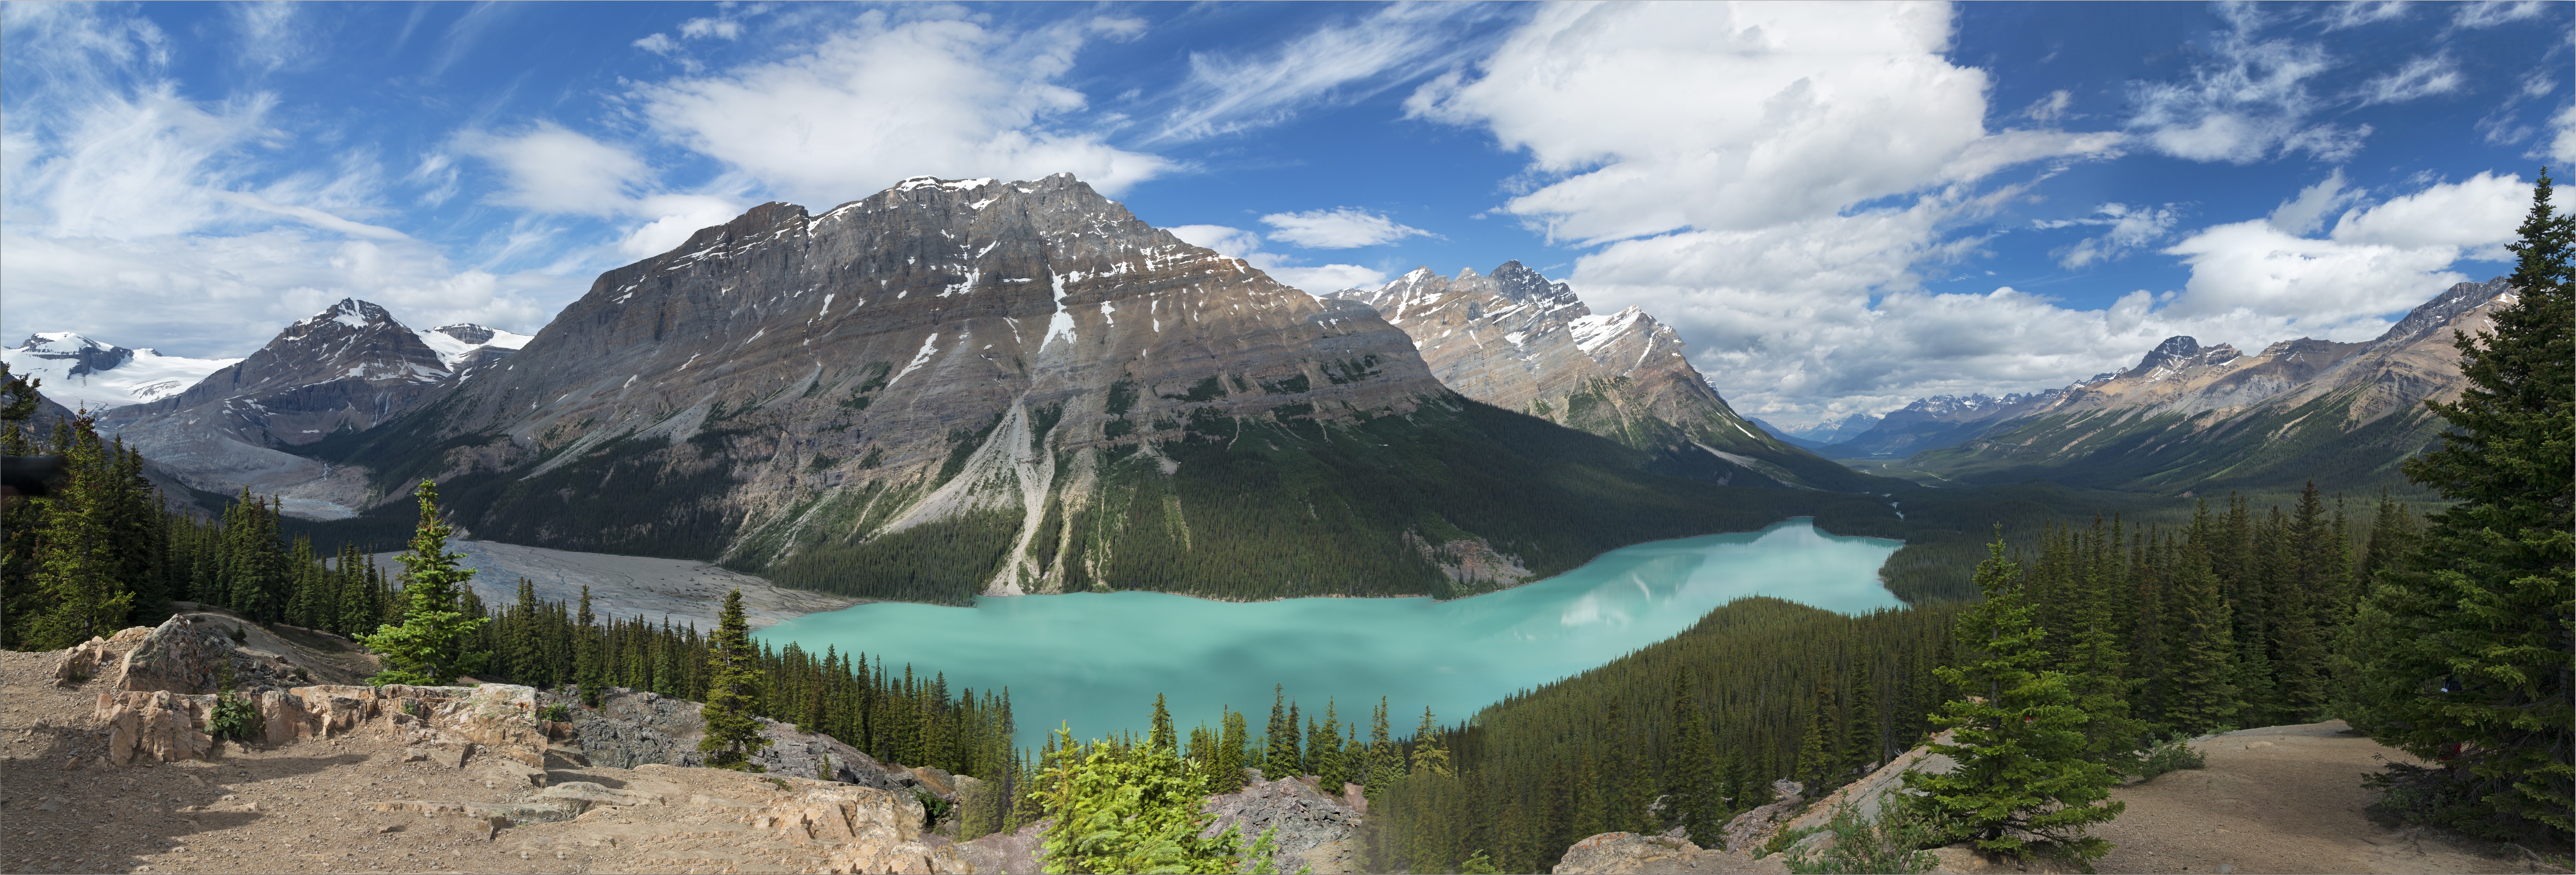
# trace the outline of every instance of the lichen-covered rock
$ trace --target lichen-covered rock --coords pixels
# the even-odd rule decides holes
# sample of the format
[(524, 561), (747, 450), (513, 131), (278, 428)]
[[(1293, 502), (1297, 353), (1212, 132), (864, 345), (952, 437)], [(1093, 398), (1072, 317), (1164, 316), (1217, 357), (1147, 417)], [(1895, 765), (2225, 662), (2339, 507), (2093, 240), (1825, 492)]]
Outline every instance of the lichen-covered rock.
[(1244, 847), (1249, 848), (1265, 830), (1277, 828), (1274, 844), (1279, 850), (1279, 871), (1296, 871), (1311, 864), (1315, 873), (1359, 872), (1362, 863), (1354, 836), (1362, 816), (1337, 797), (1323, 793), (1306, 778), (1272, 781), (1256, 778), (1237, 793), (1211, 797), (1202, 808), (1216, 817), (1202, 835), (1215, 836), (1230, 826), (1236, 829)]
[(214, 692), (221, 684), (235, 648), (216, 622), (191, 622), (188, 615), (175, 615), (148, 633), (144, 640), (123, 659), (116, 685), (121, 689), (138, 692), (165, 691), (189, 695)]
[(823, 846), (825, 861), (822, 871), (833, 873), (970, 873), (974, 871), (951, 841), (922, 833), (923, 807), (908, 794), (855, 786), (810, 787), (799, 796), (771, 804), (747, 820), (754, 828), (793, 842)]
[(1691, 859), (1703, 850), (1686, 839), (1663, 836), (1648, 836), (1627, 832), (1613, 832), (1591, 836), (1570, 846), (1560, 861), (1551, 871), (1555, 875), (1610, 875), (1614, 873), (1674, 873), (1691, 871)]

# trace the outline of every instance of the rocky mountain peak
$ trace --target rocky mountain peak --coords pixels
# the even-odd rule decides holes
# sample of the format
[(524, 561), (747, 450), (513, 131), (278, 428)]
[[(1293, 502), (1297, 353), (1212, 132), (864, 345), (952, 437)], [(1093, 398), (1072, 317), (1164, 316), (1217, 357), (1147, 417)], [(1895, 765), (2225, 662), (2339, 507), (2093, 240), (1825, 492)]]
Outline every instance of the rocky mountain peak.
[(2431, 300), (2416, 307), (2377, 339), (2382, 342), (2407, 342), (2438, 330), (2458, 316), (2511, 294), (2513, 290), (2508, 277), (2497, 277), (2482, 283), (2465, 282), (2456, 284)]
[(26, 373), (26, 369), (19, 364), (19, 359), (57, 361), (59, 370), (67, 376), (82, 376), (111, 370), (131, 360), (136, 351), (90, 339), (74, 332), (41, 332), (32, 335), (18, 347), (8, 350), (13, 372)]
[(480, 344), (490, 341), (496, 333), (488, 327), (469, 323), (459, 323), (434, 328), (430, 330), (468, 344)]

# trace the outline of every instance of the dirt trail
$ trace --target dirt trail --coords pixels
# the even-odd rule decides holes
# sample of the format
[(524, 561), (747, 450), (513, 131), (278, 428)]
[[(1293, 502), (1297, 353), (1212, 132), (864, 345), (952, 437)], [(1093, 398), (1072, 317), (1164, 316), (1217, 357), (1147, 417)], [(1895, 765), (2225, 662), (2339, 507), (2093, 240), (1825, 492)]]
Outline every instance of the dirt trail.
[(2102, 873), (2216, 873), (2222, 865), (2237, 873), (2512, 873), (2534, 871), (2524, 861), (2484, 856), (2422, 829), (2382, 827), (2364, 813), (2377, 797), (2360, 783), (2362, 774), (2381, 770), (2388, 761), (2421, 763), (2412, 756), (2349, 732), (2343, 721), (2259, 728), (2214, 737), (2194, 744), (2207, 757), (2207, 768), (2167, 773), (2145, 783), (2116, 789), (2112, 798), (2127, 803), (2120, 818), (2096, 832), (2117, 847), (2096, 865)]

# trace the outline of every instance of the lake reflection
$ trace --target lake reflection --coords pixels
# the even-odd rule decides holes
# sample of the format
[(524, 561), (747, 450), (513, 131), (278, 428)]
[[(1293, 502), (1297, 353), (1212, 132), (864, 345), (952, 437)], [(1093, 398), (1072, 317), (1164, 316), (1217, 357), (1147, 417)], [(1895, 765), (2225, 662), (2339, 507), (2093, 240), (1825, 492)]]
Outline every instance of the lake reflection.
[(756, 634), (775, 645), (793, 641), (817, 652), (829, 645), (945, 673), (951, 689), (1010, 687), (1021, 744), (1034, 747), (1062, 720), (1085, 738), (1144, 728), (1155, 693), (1165, 693), (1178, 725), (1219, 724), (1220, 705), (1247, 711), (1256, 730), (1266, 720), (1272, 684), (1278, 684), (1320, 719), (1327, 697), (1339, 702), (1341, 721), (1363, 725), (1380, 696), (1386, 696), (1399, 734), (1416, 725), (1426, 704), (1448, 723), (1512, 693), (1588, 669), (1685, 630), (1712, 609), (1738, 598), (1762, 594), (1849, 614), (1900, 605), (1875, 576), (1900, 541), (1827, 535), (1800, 517), (1754, 532), (1661, 541), (1614, 550), (1571, 572), (1510, 590), (1460, 600), (1313, 598), (1242, 604), (1140, 592), (979, 599), (974, 609), (883, 602), (791, 619)]

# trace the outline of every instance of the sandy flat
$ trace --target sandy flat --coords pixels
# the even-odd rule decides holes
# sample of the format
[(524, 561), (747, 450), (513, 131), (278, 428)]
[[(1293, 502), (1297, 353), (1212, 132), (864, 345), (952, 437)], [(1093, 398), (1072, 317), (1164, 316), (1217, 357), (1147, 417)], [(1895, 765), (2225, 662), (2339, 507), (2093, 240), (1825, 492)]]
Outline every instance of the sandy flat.
[[(669, 619), (675, 624), (695, 623), (701, 631), (714, 628), (725, 592), (739, 587), (743, 594), (746, 617), (751, 628), (763, 628), (803, 614), (839, 610), (864, 600), (777, 586), (764, 579), (699, 561), (577, 552), (482, 541), (450, 541), (450, 549), (466, 555), (466, 564), (479, 570), (472, 584), (487, 606), (496, 607), (514, 602), (518, 580), (529, 579), (539, 599), (577, 605), (582, 586), (590, 586), (594, 611), (603, 617)], [(396, 552), (375, 554), (377, 565), (399, 572)]]

